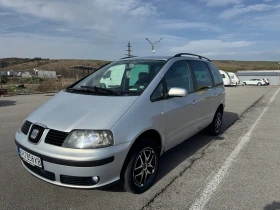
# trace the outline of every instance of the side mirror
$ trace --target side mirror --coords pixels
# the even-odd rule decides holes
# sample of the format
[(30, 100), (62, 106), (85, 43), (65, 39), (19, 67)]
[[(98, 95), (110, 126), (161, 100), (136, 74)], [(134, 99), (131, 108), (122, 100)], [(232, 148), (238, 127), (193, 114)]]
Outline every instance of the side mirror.
[(174, 87), (170, 89), (168, 93), (169, 96), (172, 97), (186, 97), (188, 94), (187, 90), (183, 88), (180, 88)]
[(110, 78), (111, 74), (111, 70), (110, 70), (106, 72), (103, 76), (104, 79), (109, 78)]

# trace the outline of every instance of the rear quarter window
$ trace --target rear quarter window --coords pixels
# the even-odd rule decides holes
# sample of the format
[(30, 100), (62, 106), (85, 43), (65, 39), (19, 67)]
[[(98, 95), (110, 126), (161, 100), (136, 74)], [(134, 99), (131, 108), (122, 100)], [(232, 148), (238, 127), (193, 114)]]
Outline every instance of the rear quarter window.
[(225, 78), (225, 75), (223, 74), (221, 75), (218, 69), (215, 64), (211, 63), (207, 63), (208, 66), (210, 71), (213, 78), (214, 84), (215, 86), (222, 85), (223, 85), (223, 78)]

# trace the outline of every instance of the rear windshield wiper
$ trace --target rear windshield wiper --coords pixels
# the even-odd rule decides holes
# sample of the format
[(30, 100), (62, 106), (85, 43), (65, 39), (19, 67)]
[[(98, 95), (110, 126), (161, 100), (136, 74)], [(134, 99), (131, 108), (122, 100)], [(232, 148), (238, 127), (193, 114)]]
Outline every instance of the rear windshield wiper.
[(96, 92), (97, 93), (107, 93), (115, 95), (121, 95), (120, 93), (106, 88), (102, 88), (94, 86), (81, 86), (82, 89), (84, 89)]

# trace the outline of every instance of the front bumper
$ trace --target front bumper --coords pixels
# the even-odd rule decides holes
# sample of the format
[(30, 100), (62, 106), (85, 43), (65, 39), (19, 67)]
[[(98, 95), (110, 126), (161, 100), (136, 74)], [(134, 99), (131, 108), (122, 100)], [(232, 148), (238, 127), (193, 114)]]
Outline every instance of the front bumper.
[[(122, 167), (130, 146), (130, 142), (125, 143), (102, 149), (91, 150), (92, 154), (92, 159), (88, 153), (86, 158), (84, 158), (83, 150), (79, 150), (78, 156), (76, 149), (69, 149), (73, 151), (72, 159), (68, 157), (72, 155), (68, 151), (66, 156), (62, 155), (65, 148), (57, 147), (62, 149), (61, 155), (51, 153), (45, 154), (45, 152), (40, 150), (45, 146), (43, 142), (37, 145), (31, 144), (24, 138), (21, 136), (24, 134), (17, 133), (15, 141), (17, 146), (36, 156), (41, 157), (43, 164), (43, 169), (31, 165), (22, 160), (21, 161), (26, 170), (35, 176), (45, 181), (56, 185), (74, 188), (95, 188), (108, 185), (119, 180)], [(99, 179), (97, 183), (93, 181), (92, 177), (98, 177)], [(46, 145), (49, 147), (55, 147), (54, 151), (58, 150), (56, 146)], [(103, 149), (103, 155), (98, 155), (102, 153)], [(89, 150), (85, 151), (89, 153)]]

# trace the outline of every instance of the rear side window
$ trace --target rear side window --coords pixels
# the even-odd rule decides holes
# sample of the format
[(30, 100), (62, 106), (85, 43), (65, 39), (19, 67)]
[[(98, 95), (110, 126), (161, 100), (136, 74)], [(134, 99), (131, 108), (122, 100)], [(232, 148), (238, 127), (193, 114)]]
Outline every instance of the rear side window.
[[(223, 81), (222, 76), (225, 78), (225, 75), (223, 74), (221, 77), (221, 75), (217, 67), (212, 63), (208, 63), (208, 66), (212, 75), (214, 81), (214, 85), (216, 86), (224, 84), (223, 83)], [(233, 75), (232, 77), (234, 77)]]
[(212, 78), (210, 74), (209, 70), (205, 62), (197, 61), (189, 61), (191, 65), (192, 69), (194, 73), (197, 85), (197, 90), (199, 90), (212, 87), (213, 85)]

